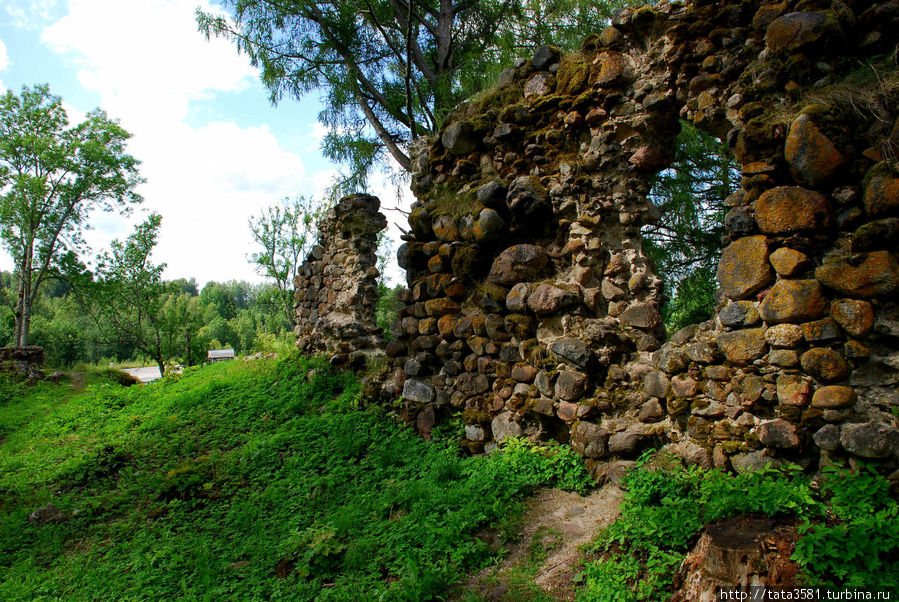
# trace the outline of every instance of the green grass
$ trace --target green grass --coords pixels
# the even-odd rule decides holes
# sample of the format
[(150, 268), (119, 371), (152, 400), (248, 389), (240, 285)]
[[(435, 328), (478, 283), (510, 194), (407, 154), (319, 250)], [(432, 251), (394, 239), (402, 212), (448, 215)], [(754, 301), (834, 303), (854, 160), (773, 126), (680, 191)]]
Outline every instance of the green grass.
[[(453, 443), (424, 441), (384, 411), (356, 406), (359, 384), (352, 376), (331, 372), (323, 362), (293, 357), (277, 361), (227, 362), (188, 370), (148, 386), (126, 388), (96, 376), (82, 389), (46, 383), (29, 384), (0, 379), (0, 600), (123, 600), (156, 599), (424, 600), (436, 598), (468, 570), (490, 559), (490, 551), (475, 535), (480, 529), (504, 520), (534, 487), (559, 484), (582, 489), (588, 480), (583, 466), (572, 464), (568, 448), (535, 448), (518, 442), (502, 453), (472, 458), (462, 457)], [(39, 526), (27, 519), (30, 512), (51, 503), (65, 518)]]
[(578, 602), (666, 601), (672, 593), (675, 573), (700, 532), (707, 524), (740, 515), (763, 515), (800, 521), (800, 536), (792, 556), (801, 569), (803, 583), (819, 587), (857, 587), (895, 590), (895, 577), (899, 572), (899, 505), (889, 494), (888, 481), (870, 467), (856, 470), (827, 469), (823, 479), (815, 485), (796, 465), (733, 476), (718, 469), (683, 468), (678, 461), (655, 452), (647, 452), (624, 480), (625, 495), (619, 519), (599, 535), (579, 577)]

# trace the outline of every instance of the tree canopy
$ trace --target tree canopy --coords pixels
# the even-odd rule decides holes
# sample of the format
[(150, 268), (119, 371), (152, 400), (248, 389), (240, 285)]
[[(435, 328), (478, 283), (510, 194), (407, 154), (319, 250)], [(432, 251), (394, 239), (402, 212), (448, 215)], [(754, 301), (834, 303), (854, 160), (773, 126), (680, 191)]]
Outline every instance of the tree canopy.
[(567, 46), (596, 29), (619, 6), (631, 3), (627, 0), (554, 0), (546, 3), (535, 0), (343, 0), (339, 2), (315, 0), (224, 0), (223, 5), (233, 11), (233, 19), (217, 13), (197, 13), (199, 27), (209, 36), (229, 36), (261, 71), (261, 76), (275, 104), (286, 95), (299, 99), (315, 90), (323, 90), (325, 108), (318, 117), (330, 129), (322, 144), (326, 157), (349, 166), (341, 190), (363, 189), (368, 171), (388, 154), (405, 170), (412, 168), (406, 145), (419, 136), (437, 131), (445, 115), (461, 101), (484, 88), (497, 74), (499, 65), (509, 62), (517, 53), (531, 54), (535, 45), (553, 43)]
[(48, 280), (58, 278), (78, 266), (81, 253), (85, 250), (83, 231), (89, 228), (87, 217), (95, 210), (127, 212), (132, 205), (142, 200), (134, 189), (140, 181), (137, 169), (139, 162), (124, 150), (130, 134), (98, 108), (92, 111), (82, 123), (70, 128), (61, 98), (50, 93), (48, 85), (39, 85), (34, 88), (23, 87), (21, 96), (9, 91), (0, 98), (0, 240), (13, 257), (16, 279), (15, 346), (27, 346), (32, 309), (40, 288)]

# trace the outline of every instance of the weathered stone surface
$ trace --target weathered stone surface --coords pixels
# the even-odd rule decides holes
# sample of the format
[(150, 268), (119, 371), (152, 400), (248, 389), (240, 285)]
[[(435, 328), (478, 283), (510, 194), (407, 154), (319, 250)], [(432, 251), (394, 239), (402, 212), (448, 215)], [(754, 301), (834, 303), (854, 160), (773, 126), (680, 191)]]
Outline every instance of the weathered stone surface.
[(527, 303), (529, 308), (537, 314), (550, 314), (570, 307), (578, 303), (580, 299), (577, 294), (565, 289), (546, 283), (537, 286), (528, 297)]
[(769, 234), (783, 234), (800, 231), (828, 229), (831, 223), (830, 207), (826, 198), (817, 192), (799, 187), (790, 186), (770, 189), (763, 193), (756, 202), (755, 207), (757, 221), (762, 232)]
[(671, 389), (676, 397), (690, 397), (695, 396), (698, 392), (698, 383), (691, 377), (684, 375), (678, 375), (671, 379)]
[(832, 385), (820, 387), (816, 390), (812, 399), (812, 406), (817, 408), (828, 409), (839, 409), (853, 406), (856, 403), (857, 395), (854, 389), (846, 386)]
[(540, 371), (535, 375), (534, 383), (538, 391), (543, 395), (547, 397), (552, 397), (554, 393), (553, 375), (544, 371)]
[(776, 466), (783, 463), (777, 459), (767, 455), (764, 451), (754, 451), (756, 452), (740, 453), (730, 457), (731, 465), (736, 472), (740, 474), (759, 471), (769, 465)]
[(572, 422), (577, 418), (578, 404), (567, 401), (560, 401), (556, 414), (560, 420), (567, 422)]
[(738, 239), (724, 249), (718, 267), (717, 274), (718, 280), (725, 294), (732, 299), (744, 299), (758, 292), (768, 285), (773, 279), (773, 273), (768, 260), (768, 250), (766, 238), (762, 236), (751, 236)]
[(544, 250), (536, 245), (526, 244), (520, 244), (507, 248), (494, 261), (488, 276), (488, 282), (502, 286), (510, 286), (520, 282), (534, 280), (547, 264), (549, 259)]
[(885, 218), (866, 223), (859, 227), (852, 236), (852, 244), (853, 250), (860, 252), (867, 252), (895, 248), (895, 242), (899, 236), (899, 218)]
[(786, 277), (794, 277), (811, 267), (811, 263), (808, 257), (803, 253), (787, 247), (782, 247), (770, 255), (770, 261), (776, 272), (780, 275)]
[(465, 426), (465, 435), (467, 440), (472, 441), (484, 441), (487, 439), (487, 435), (486, 431), (483, 426), (475, 424), (473, 425), (470, 424)]
[(799, 183), (808, 186), (817, 187), (827, 182), (834, 173), (846, 162), (846, 155), (840, 152), (833, 143), (818, 127), (807, 114), (802, 114), (793, 121), (786, 139), (784, 156), (789, 165), (794, 176)]
[(615, 456), (626, 458), (636, 457), (650, 442), (651, 438), (641, 429), (631, 427), (625, 431), (613, 434), (609, 439), (608, 444), (609, 453)]
[(722, 325), (729, 327), (752, 326), (758, 324), (761, 318), (756, 303), (749, 301), (736, 301), (725, 306), (718, 314)]
[(825, 348), (814, 348), (805, 352), (801, 357), (801, 364), (803, 369), (814, 377), (819, 381), (828, 382), (840, 381), (848, 377), (850, 371), (850, 367), (843, 357), (837, 352), (833, 350)]
[(872, 170), (875, 174), (869, 178), (866, 186), (864, 200), (866, 212), (872, 217), (884, 217), (890, 214), (895, 214), (899, 209), (899, 178), (893, 176), (886, 164), (881, 164)]
[(826, 13), (808, 11), (806, 12), (792, 12), (777, 18), (768, 27), (766, 33), (766, 43), (769, 50), (776, 53), (783, 52), (790, 52), (798, 50), (821, 39), (828, 31)]
[(652, 397), (665, 398), (669, 390), (670, 382), (663, 372), (654, 370), (647, 373), (644, 377), (643, 384), (645, 393)]
[(434, 387), (424, 382), (412, 379), (407, 379), (404, 385), (403, 392), (403, 398), (412, 401), (422, 403), (431, 403), (435, 397), (435, 391)]
[(899, 292), (899, 264), (894, 256), (887, 251), (877, 251), (868, 254), (860, 264), (854, 265), (846, 261), (827, 263), (815, 269), (815, 278), (828, 287), (846, 296), (867, 298), (885, 296)]
[(525, 85), (523, 90), (523, 94), (526, 99), (530, 99), (536, 96), (541, 96), (552, 92), (555, 81), (555, 77), (551, 74), (546, 72), (542, 72), (536, 74), (529, 79)]
[(496, 209), (505, 206), (508, 190), (506, 186), (499, 180), (493, 180), (477, 188), (476, 197), (486, 207)]
[(522, 435), (522, 428), (516, 420), (514, 413), (510, 411), (506, 411), (496, 416), (491, 422), (491, 428), (494, 440), (499, 442), (509, 437), (518, 437)]
[(800, 440), (793, 425), (785, 420), (778, 419), (764, 422), (756, 428), (756, 433), (761, 443), (767, 447), (782, 449), (788, 449), (798, 447)]
[(499, 238), (501, 235), (505, 226), (505, 222), (495, 210), (490, 208), (484, 208), (479, 214), (479, 216), (472, 229), (472, 234), (475, 241), (479, 243), (491, 242)]
[(517, 218), (526, 223), (538, 224), (547, 219), (551, 218), (552, 208), (548, 196), (548, 191), (543, 187), (538, 178), (531, 176), (522, 176), (514, 180), (509, 188), (507, 202), (509, 209)]
[(834, 301), (831, 305), (831, 315), (838, 324), (851, 336), (858, 338), (865, 336), (872, 330), (874, 322), (874, 312), (871, 303), (865, 301), (849, 299), (841, 299)]
[(425, 312), (429, 316), (442, 316), (448, 314), (460, 312), (460, 304), (448, 298), (430, 299), (424, 303)]
[(822, 427), (814, 433), (813, 438), (816, 445), (823, 450), (829, 452), (836, 451), (840, 446), (840, 429), (835, 425), (829, 424)]
[(587, 375), (581, 372), (564, 370), (558, 374), (555, 385), (555, 394), (560, 398), (564, 400), (571, 401), (576, 400), (582, 396), (586, 389), (587, 379)]
[(532, 60), (532, 67), (538, 71), (543, 71), (549, 69), (552, 64), (559, 62), (562, 55), (558, 47), (546, 45), (541, 45), (535, 51)]
[(717, 336), (717, 344), (729, 361), (739, 365), (745, 365), (763, 357), (767, 351), (764, 328), (755, 328), (721, 333)]
[(586, 368), (590, 361), (592, 353), (583, 340), (575, 338), (568, 337), (555, 340), (550, 346), (550, 351), (565, 362), (582, 369)]
[(773, 347), (794, 348), (798, 346), (805, 339), (800, 325), (792, 324), (778, 324), (768, 328), (765, 334), (766, 341)]
[(768, 292), (764, 299), (760, 308), (760, 313), (763, 319), (769, 324), (805, 322), (820, 318), (827, 314), (829, 307), (821, 289), (819, 282), (815, 280), (779, 280)]
[(795, 367), (799, 365), (799, 355), (795, 350), (789, 349), (774, 349), (769, 352), (767, 360), (770, 364), (782, 367)]
[(489, 383), (487, 377), (483, 374), (462, 373), (456, 379), (455, 384), (456, 390), (460, 391), (467, 396), (474, 396), (486, 392), (489, 388)]
[(533, 381), (537, 373), (537, 369), (529, 364), (519, 363), (512, 367), (511, 378), (519, 382), (524, 382), (528, 383)]
[(841, 444), (846, 450), (855, 455), (865, 458), (883, 458), (896, 454), (899, 447), (899, 431), (890, 426), (871, 422), (861, 424), (844, 424), (841, 429)]
[(777, 396), (778, 402), (785, 405), (798, 406), (804, 406), (808, 405), (811, 394), (811, 386), (807, 379), (795, 374), (783, 374), (777, 377), (776, 385)]
[(657, 364), (660, 369), (669, 374), (673, 374), (681, 372), (685, 370), (689, 364), (689, 359), (683, 349), (668, 345), (665, 345), (660, 351)]
[(518, 283), (510, 289), (509, 293), (506, 298), (506, 306), (509, 311), (517, 313), (521, 313), (527, 309), (527, 301), (530, 291), (530, 285), (526, 283)]
[(458, 121), (449, 125), (441, 135), (441, 141), (444, 147), (451, 153), (455, 155), (465, 155), (470, 153), (476, 149), (478, 144), (478, 140), (471, 123), (464, 121)]
[(605, 439), (607, 434), (598, 424), (585, 421), (580, 421), (571, 430), (571, 444), (573, 449), (578, 453), (587, 458), (600, 458), (606, 455), (607, 451)]
[(643, 423), (652, 423), (664, 419), (665, 413), (659, 400), (654, 397), (643, 404), (638, 414), (638, 420)]
[(655, 304), (651, 303), (636, 303), (627, 308), (619, 317), (621, 324), (625, 326), (629, 326), (644, 329), (653, 329), (661, 323), (661, 316)]
[(829, 317), (824, 319), (803, 323), (801, 326), (804, 339), (810, 343), (820, 343), (832, 341), (842, 338), (841, 332), (835, 320)]
[(624, 81), (630, 77), (630, 69), (627, 57), (621, 53), (615, 52), (604, 52), (598, 56), (599, 66), (599, 71), (596, 80), (596, 84), (602, 87), (607, 87), (616, 85)]

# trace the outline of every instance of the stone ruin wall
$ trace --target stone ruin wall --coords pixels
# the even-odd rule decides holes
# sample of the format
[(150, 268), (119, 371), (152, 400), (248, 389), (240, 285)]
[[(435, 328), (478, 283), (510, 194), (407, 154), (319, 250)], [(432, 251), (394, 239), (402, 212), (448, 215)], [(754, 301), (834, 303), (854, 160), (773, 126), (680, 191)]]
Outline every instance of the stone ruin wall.
[(325, 216), (318, 225), (319, 239), (299, 269), (299, 273), (294, 282), (296, 307), (295, 307), (297, 346), (306, 352), (327, 354), (335, 364), (356, 367), (363, 366), (367, 355), (385, 348), (380, 328), (375, 324), (375, 307), (377, 300), (377, 236), (387, 225), (386, 219), (379, 211), (380, 201), (371, 195), (357, 194), (343, 198)]
[[(387, 352), (394, 368), (383, 396), (404, 398), (407, 412), (423, 433), (450, 414), (463, 416), (469, 449), (480, 452), (510, 434), (570, 441), (600, 476), (647, 447), (665, 445), (690, 462), (744, 470), (785, 458), (809, 466), (845, 457), (883, 460), (889, 470), (899, 462), (899, 331), (897, 237), (899, 233), (899, 132), (895, 90), (885, 106), (862, 106), (846, 92), (870, 88), (852, 79), (866, 60), (878, 78), (895, 82), (899, 2), (807, 0), (712, 2), (706, 0), (621, 11), (608, 29), (586, 40), (580, 53), (562, 56), (546, 46), (502, 73), (496, 88), (455, 110), (438, 136), (418, 157), (412, 185), (417, 198), (398, 258), (409, 282)], [(723, 299), (714, 319), (666, 336), (659, 312), (665, 293), (641, 246), (640, 228), (659, 215), (647, 198), (653, 176), (673, 159), (680, 118), (728, 141), (742, 169), (741, 189), (726, 200), (728, 239), (717, 271)]]

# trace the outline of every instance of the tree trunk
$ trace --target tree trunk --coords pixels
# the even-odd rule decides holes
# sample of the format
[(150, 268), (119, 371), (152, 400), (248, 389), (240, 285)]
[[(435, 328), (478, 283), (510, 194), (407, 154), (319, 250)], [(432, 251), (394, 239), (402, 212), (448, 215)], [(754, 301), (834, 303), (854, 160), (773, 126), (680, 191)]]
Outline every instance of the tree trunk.
[(161, 357), (157, 357), (156, 362), (159, 368), (161, 377), (162, 376), (164, 376), (165, 372), (165, 368), (164, 361)]

